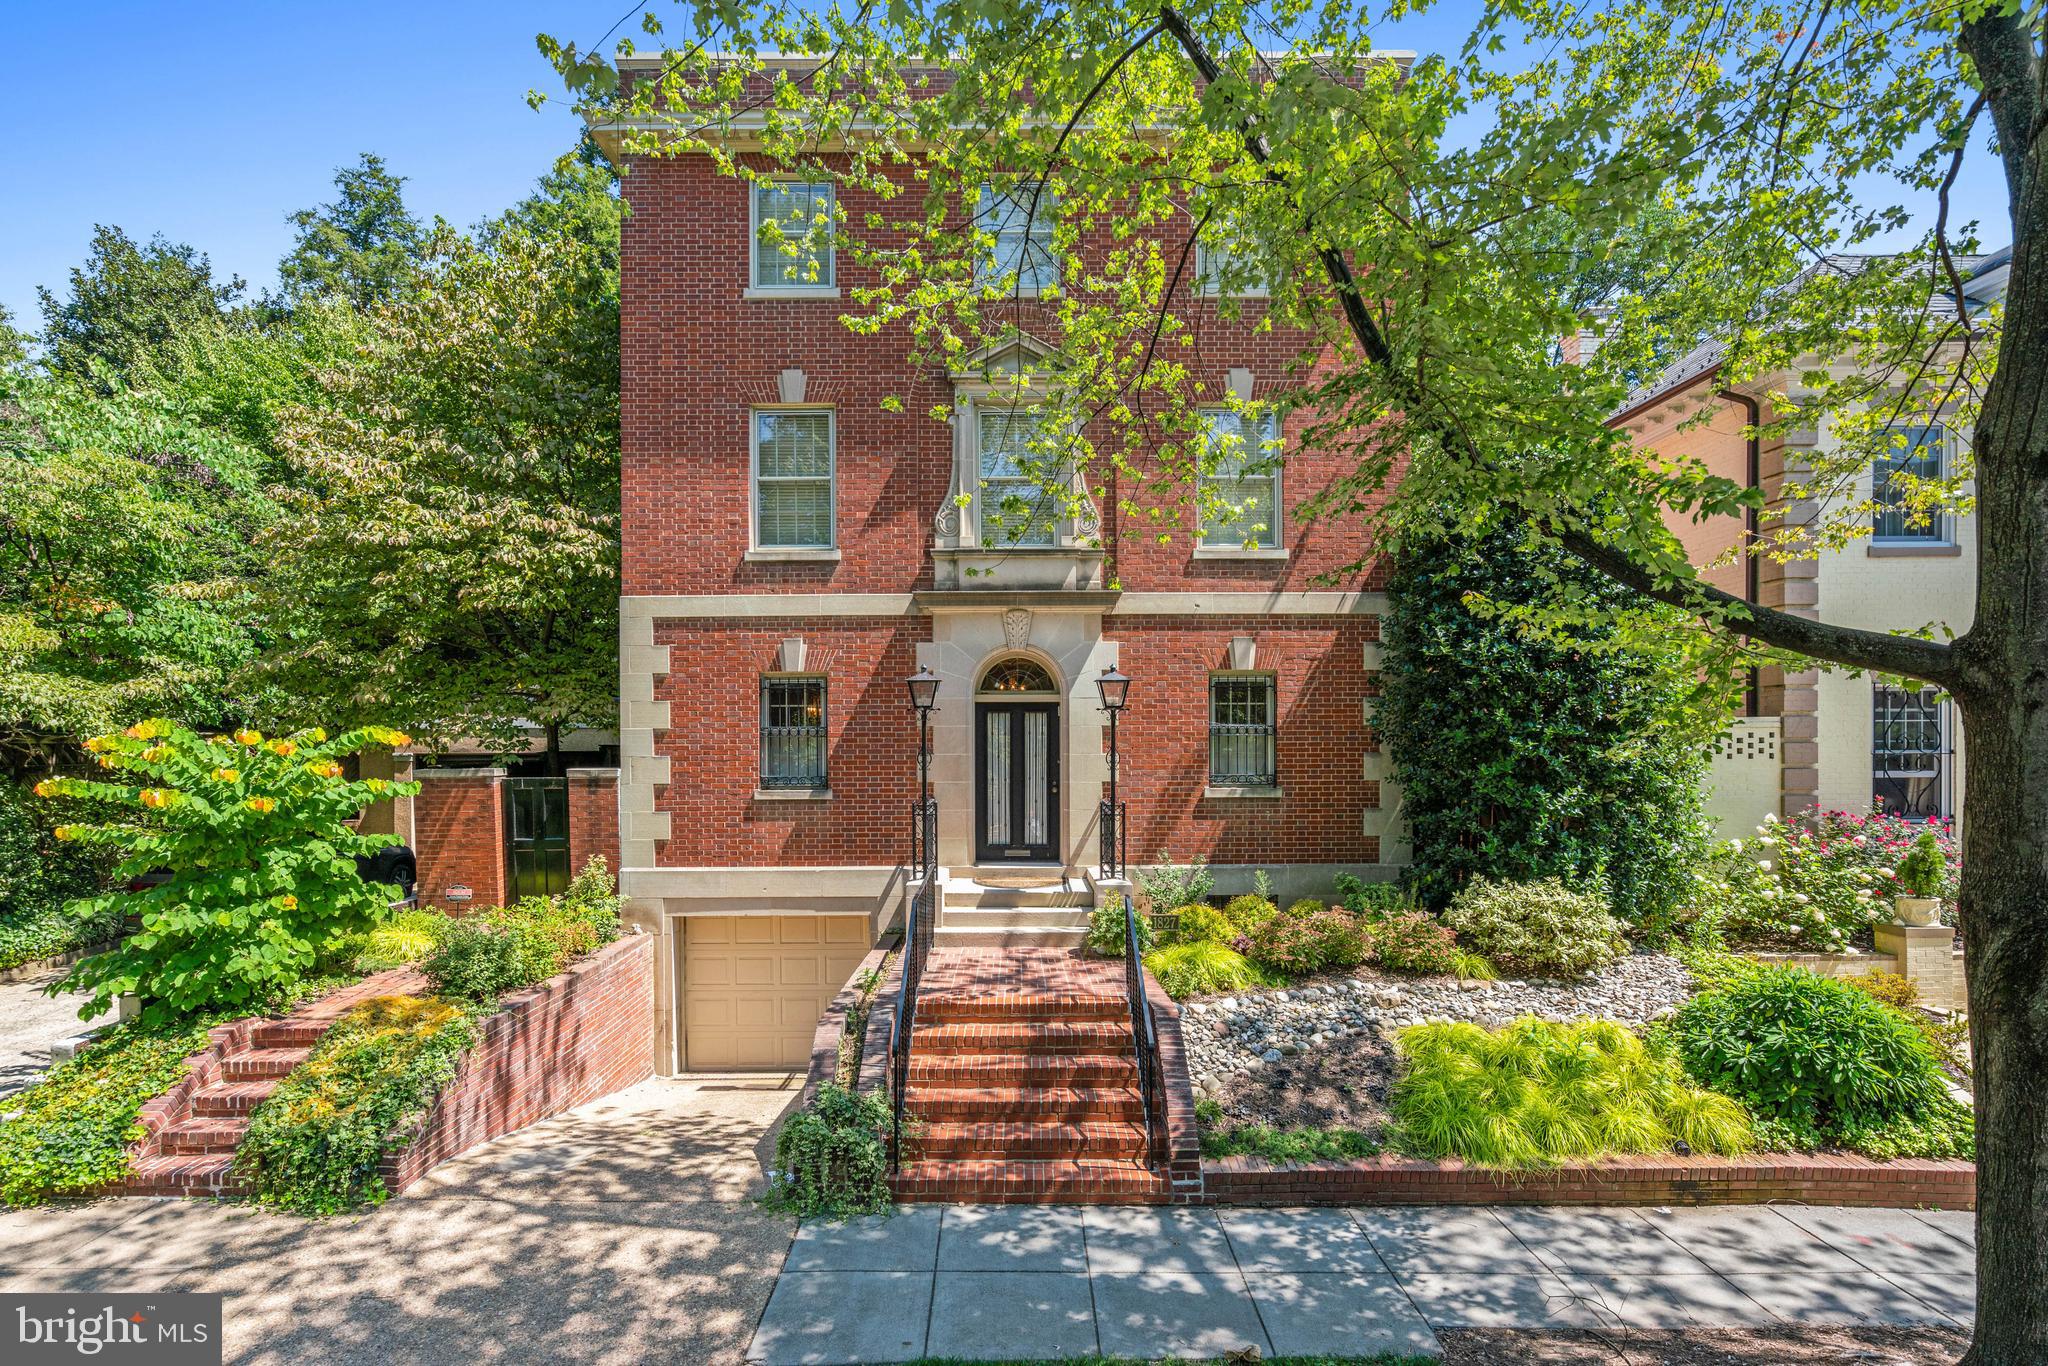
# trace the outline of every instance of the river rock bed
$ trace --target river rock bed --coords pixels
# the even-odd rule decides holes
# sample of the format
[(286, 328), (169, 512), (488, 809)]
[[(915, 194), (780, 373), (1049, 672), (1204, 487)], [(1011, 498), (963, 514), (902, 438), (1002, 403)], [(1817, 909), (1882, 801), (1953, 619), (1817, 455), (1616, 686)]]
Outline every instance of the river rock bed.
[(1227, 1092), (1243, 1112), (1257, 1108), (1242, 1086), (1224, 1084), (1232, 1078), (1257, 1073), (1313, 1051), (1357, 1047), (1370, 1039), (1375, 1054), (1381, 1052), (1380, 1037), (1405, 1026), (1440, 1020), (1461, 1020), (1496, 1028), (1524, 1014), (1557, 1021), (1598, 1016), (1636, 1026), (1666, 1016), (1698, 989), (1682, 964), (1665, 954), (1640, 953), (1627, 956), (1596, 975), (1574, 982), (1515, 979), (1496, 982), (1462, 981), (1452, 977), (1396, 977), (1361, 971), (1357, 976), (1324, 978), (1293, 987), (1185, 1002), (1180, 1010), (1189, 1071), (1198, 1094), (1222, 1098)]

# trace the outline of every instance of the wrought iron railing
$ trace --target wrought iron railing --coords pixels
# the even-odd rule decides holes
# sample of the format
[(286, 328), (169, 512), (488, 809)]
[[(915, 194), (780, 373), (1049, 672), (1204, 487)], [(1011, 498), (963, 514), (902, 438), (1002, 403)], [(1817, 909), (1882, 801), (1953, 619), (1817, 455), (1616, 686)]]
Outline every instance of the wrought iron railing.
[(907, 905), (902, 958), (902, 971), (891, 1043), (892, 1117), (890, 1140), (891, 1171), (900, 1170), (903, 1146), (902, 1129), (918, 990), (931, 946), (938, 905), (936, 853), (937, 799), (927, 798), (913, 804), (911, 860), (907, 871), (913, 887)]
[(1156, 1043), (1144, 981), (1137, 918), (1131, 897), (1127, 893), (1122, 898), (1125, 922), (1125, 978), (1145, 1126), (1147, 1165), (1156, 1167), (1158, 1158), (1159, 1084)]
[(1099, 863), (1104, 880), (1118, 880), (1127, 876), (1127, 837), (1125, 803), (1103, 799), (1099, 808)]

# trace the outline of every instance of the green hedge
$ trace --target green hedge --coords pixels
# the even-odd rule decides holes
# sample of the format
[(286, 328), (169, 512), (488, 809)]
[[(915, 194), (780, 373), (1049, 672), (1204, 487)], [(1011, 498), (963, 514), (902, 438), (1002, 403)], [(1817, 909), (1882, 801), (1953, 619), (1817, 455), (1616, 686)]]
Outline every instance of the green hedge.
[(1700, 783), (1707, 757), (1696, 723), (1672, 724), (1686, 715), (1701, 675), (1685, 664), (1673, 633), (1625, 632), (1624, 619), (1588, 619), (1575, 628), (1576, 643), (1564, 643), (1476, 612), (1470, 604), (1556, 602), (1562, 591), (1588, 612), (1631, 612), (1638, 602), (1557, 551), (1525, 548), (1512, 533), (1481, 540), (1403, 546), (1390, 581), (1380, 704), (1373, 723), (1386, 744), (1413, 834), (1414, 892), (1439, 909), (1473, 876), (1520, 883), (1558, 876), (1574, 887), (1602, 887), (1618, 916), (1637, 922), (1671, 913), (1689, 888), (1691, 868), (1706, 843)]

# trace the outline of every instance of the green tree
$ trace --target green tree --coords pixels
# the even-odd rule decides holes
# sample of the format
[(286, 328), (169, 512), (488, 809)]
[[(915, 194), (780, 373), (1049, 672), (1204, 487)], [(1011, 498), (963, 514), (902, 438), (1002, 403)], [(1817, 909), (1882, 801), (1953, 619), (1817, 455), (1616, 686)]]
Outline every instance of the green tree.
[(61, 299), (47, 287), (37, 290), (45, 322), (41, 337), (51, 369), (110, 391), (123, 380), (146, 382), (173, 368), (170, 360), (176, 340), (202, 327), (221, 327), (245, 286), (239, 277), (216, 282), (209, 258), (188, 245), (171, 243), (160, 234), (139, 246), (119, 227), (96, 225), (88, 261), (70, 272), (69, 294)]
[[(1137, 502), (1186, 485), (1196, 356), (1188, 282), (1196, 232), (1231, 250), (1224, 283), (1270, 282), (1270, 315), (1305, 339), (1290, 401), (1317, 414), (1304, 443), (1344, 449), (1353, 473), (1301, 513), (1372, 516), (1387, 530), (1505, 516), (1622, 584), (1679, 608), (1706, 629), (1835, 665), (1927, 679), (1955, 696), (1971, 739), (1961, 914), (1969, 955), (1979, 1123), (1977, 1365), (2048, 1359), (2048, 1105), (2048, 801), (2048, 731), (2037, 720), (2048, 652), (2048, 296), (2038, 258), (2048, 232), (2042, 8), (2009, 0), (1669, 0), (1652, 11), (1626, 0), (1557, 7), (1490, 0), (1459, 52), (1405, 62), (1374, 53), (1372, 7), (1208, 0), (809, 7), (791, 0), (681, 10), (694, 29), (662, 62), (623, 82), (609, 61), (544, 36), (541, 46), (602, 128), (645, 155), (708, 155), (728, 174), (829, 176), (864, 207), (803, 231), (838, 236), (864, 330), (900, 325), (916, 358), (940, 362), (1029, 324), (1059, 339), (1053, 417), (1074, 419), (1044, 471)], [(1980, 550), (1976, 622), (1953, 642), (1875, 632), (1753, 606), (1714, 588), (1691, 566), (1665, 518), (1736, 515), (1762, 498), (1683, 459), (1646, 463), (1608, 423), (1634, 375), (1714, 338), (1726, 383), (1793, 371), (1782, 422), (1833, 429), (1838, 443), (1791, 492), (1824, 503), (1884, 449), (1890, 425), (1941, 416), (1972, 435), (1972, 460), (1915, 490), (1922, 507), (1963, 507), (1973, 479)], [(1962, 307), (1957, 255), (1972, 244), (1947, 198), (1986, 122), (2011, 206), (2011, 281), (2003, 310)], [(1570, 241), (1618, 242), (1660, 206), (1677, 216), (1607, 305), (1603, 345), (1588, 366), (1562, 364), (1556, 341), (1582, 324), (1556, 263), (1560, 214)], [(1050, 288), (1019, 300), (1025, 271), (983, 268), (1001, 225), (971, 211), (984, 183), (1041, 217)], [(1822, 524), (1766, 527), (1764, 554), (1867, 535), (1868, 508), (1838, 497)], [(1930, 225), (1917, 249), (1873, 259), (1867, 249), (1919, 213)], [(1858, 183), (1884, 187), (1865, 203), (1843, 192)]]
[(0, 771), (43, 772), (81, 736), (160, 711), (172, 711), (199, 725), (221, 724), (241, 713), (232, 677), (256, 652), (248, 585), (256, 571), (249, 542), (270, 512), (261, 490), (262, 458), (170, 398), (120, 390), (104, 395), (31, 369), (0, 373)]
[(555, 759), (562, 728), (615, 719), (618, 544), (618, 331), (615, 275), (592, 245), (507, 230), (489, 247), (446, 233), (419, 278), (372, 314), (361, 353), (321, 374), (320, 402), (287, 410), (280, 439), (292, 482), (279, 491), (284, 515), (260, 540), (274, 572), (267, 588), (280, 636), (263, 672), (288, 694), (346, 722), (384, 717), (431, 741), (471, 737), (512, 747), (524, 743), (523, 725), (541, 726)]
[[(1692, 869), (1705, 847), (1702, 790), (1708, 733), (1724, 719), (1710, 661), (1667, 645), (1679, 614), (1663, 611), (1635, 638), (1609, 624), (1613, 613), (1643, 606), (1640, 599), (1552, 547), (1528, 547), (1510, 530), (1480, 538), (1405, 543), (1389, 580), (1381, 702), (1372, 722), (1392, 758), (1413, 840), (1415, 891), (1439, 908), (1474, 876), (1522, 883), (1554, 877), (1604, 888), (1618, 915), (1638, 923), (1670, 913), (1691, 887)], [(1502, 619), (1503, 608), (1534, 601), (1577, 602), (1602, 624), (1564, 639), (1544, 637), (1531, 624)]]
[(389, 298), (406, 285), (431, 234), (403, 203), (404, 178), (390, 173), (381, 157), (364, 152), (355, 166), (339, 168), (334, 176), (335, 200), (292, 213), (287, 220), (297, 229), (296, 243), (278, 267), (282, 303), (293, 309), (310, 299), (340, 297), (361, 308)]
[(595, 250), (600, 267), (616, 281), (620, 255), (621, 221), (624, 213), (618, 174), (594, 142), (586, 138), (539, 180), (533, 192), (501, 214), (479, 225), (478, 238), (487, 246), (493, 246), (508, 235), (522, 234), (542, 240), (571, 239)]

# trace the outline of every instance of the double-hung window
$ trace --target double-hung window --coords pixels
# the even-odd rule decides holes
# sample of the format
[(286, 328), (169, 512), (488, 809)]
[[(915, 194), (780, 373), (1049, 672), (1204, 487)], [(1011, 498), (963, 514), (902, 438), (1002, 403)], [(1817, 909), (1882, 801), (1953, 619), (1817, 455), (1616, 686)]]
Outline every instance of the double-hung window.
[(1268, 294), (1268, 287), (1253, 269), (1251, 253), (1244, 249), (1197, 239), (1194, 252), (1195, 284), (1197, 294), (1215, 297), (1256, 297)]
[(821, 676), (764, 676), (761, 683), (760, 784), (763, 789), (820, 789), (827, 786), (826, 680)]
[(1201, 413), (1201, 472), (1202, 546), (1212, 548), (1277, 548), (1279, 544), (1280, 446), (1278, 414), (1269, 413), (1253, 417), (1228, 409), (1204, 409)]
[(1056, 543), (1061, 506), (1052, 488), (1062, 456), (1059, 442), (1037, 408), (980, 408), (976, 410), (981, 540), (986, 545), (1046, 546)]
[[(835, 257), (830, 234), (833, 230), (833, 185), (826, 183), (817, 184), (783, 181), (756, 182), (752, 195), (752, 288), (764, 291), (830, 290), (835, 284)], [(818, 238), (810, 238), (815, 227)]]
[(980, 189), (975, 219), (977, 227), (994, 238), (988, 255), (982, 260), (977, 277), (980, 283), (1008, 288), (1024, 294), (1040, 294), (1058, 284), (1061, 265), (1054, 247), (1054, 226), (1057, 220), (1057, 197), (1049, 190), (1038, 190), (1034, 199), (1033, 186), (1004, 191), (984, 184)]
[(830, 410), (763, 409), (753, 413), (754, 531), (757, 550), (831, 550), (835, 545), (834, 484), (835, 467), (834, 418)]
[(1889, 448), (1876, 462), (1873, 481), (1875, 511), (1873, 535), (1874, 541), (1907, 544), (1945, 544), (1949, 535), (1945, 516), (1940, 510), (1914, 510), (1909, 503), (1904, 476), (1922, 480), (1940, 479), (1944, 470), (1945, 429), (1937, 424), (1891, 430)]
[(1224, 787), (1271, 787), (1277, 783), (1275, 678), (1271, 675), (1229, 674), (1210, 678), (1209, 784)]

